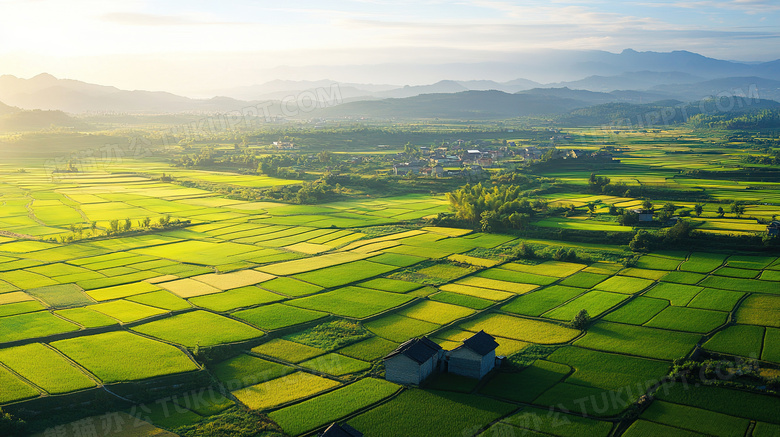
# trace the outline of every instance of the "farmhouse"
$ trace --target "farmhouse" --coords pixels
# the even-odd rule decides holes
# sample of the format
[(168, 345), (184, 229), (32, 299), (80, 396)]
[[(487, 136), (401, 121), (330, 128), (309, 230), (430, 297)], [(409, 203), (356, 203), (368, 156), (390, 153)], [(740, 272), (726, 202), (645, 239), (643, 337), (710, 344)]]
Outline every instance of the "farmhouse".
[(631, 211), (635, 213), (639, 216), (638, 217), (640, 222), (652, 222), (653, 220), (654, 213), (654, 209), (635, 209)]
[(768, 236), (772, 237), (776, 237), (780, 236), (780, 221), (772, 221), (767, 227), (767, 232)]
[(324, 431), (317, 436), (322, 437), (363, 437), (363, 434), (347, 424), (339, 425), (334, 422)]
[(386, 380), (403, 384), (419, 384), (435, 371), (436, 371), (443, 361), (444, 355), (443, 349), (437, 344), (423, 336), (423, 337), (411, 339), (403, 343), (394, 351), (384, 357)]
[(449, 352), (448, 353), (448, 372), (472, 378), (481, 379), (495, 367), (495, 350), (498, 346), (495, 338), (483, 331), (479, 332), (464, 340), (462, 345)]

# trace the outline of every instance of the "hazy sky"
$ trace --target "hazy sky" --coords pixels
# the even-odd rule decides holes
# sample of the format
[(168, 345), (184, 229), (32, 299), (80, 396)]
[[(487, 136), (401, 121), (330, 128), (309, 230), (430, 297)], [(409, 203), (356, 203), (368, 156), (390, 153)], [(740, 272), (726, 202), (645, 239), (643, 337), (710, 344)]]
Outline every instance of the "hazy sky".
[[(564, 0), (515, 2), (483, 0), (444, 1), (430, 0), (393, 0), (269, 1), (229, 0), (217, 1), (181, 0), (155, 1), (129, 0), (0, 0), (0, 73), (29, 77), (41, 72), (130, 89), (162, 89), (180, 92), (211, 90), (258, 83), (277, 78), (318, 79), (337, 70), (317, 66), (374, 64), (406, 62), (431, 63), (502, 61), (517, 53), (541, 49), (595, 49), (618, 52), (626, 48), (658, 51), (687, 50), (722, 59), (757, 61), (780, 59), (780, 0), (695, 1), (657, 0), (635, 1)], [(338, 80), (356, 80), (344, 69), (344, 77), (329, 77)], [(394, 83), (415, 83), (412, 76)], [(450, 79), (472, 79), (451, 74)]]

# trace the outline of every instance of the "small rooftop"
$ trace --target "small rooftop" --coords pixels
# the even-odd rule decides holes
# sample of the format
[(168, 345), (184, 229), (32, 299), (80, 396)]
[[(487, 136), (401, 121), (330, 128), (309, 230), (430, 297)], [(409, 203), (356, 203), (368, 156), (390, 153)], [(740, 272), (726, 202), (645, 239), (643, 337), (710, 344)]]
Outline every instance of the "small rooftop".
[(440, 346), (423, 335), (423, 337), (411, 339), (401, 344), (391, 353), (384, 357), (385, 360), (393, 357), (397, 355), (403, 355), (419, 363), (423, 363), (443, 349)]
[(495, 338), (481, 330), (467, 339), (463, 340), (463, 345), (469, 349), (480, 355), (485, 355), (496, 349), (500, 345), (495, 340)]

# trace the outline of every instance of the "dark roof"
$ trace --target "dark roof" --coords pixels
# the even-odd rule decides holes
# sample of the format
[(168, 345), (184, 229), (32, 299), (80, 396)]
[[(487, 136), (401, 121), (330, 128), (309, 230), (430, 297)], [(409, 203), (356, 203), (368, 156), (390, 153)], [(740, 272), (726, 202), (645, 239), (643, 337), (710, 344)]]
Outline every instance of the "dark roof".
[(352, 427), (346, 424), (339, 425), (334, 422), (322, 433), (321, 432), (320, 437), (363, 437), (363, 434)]
[(441, 346), (423, 336), (423, 337), (411, 339), (399, 345), (397, 349), (383, 358), (388, 359), (397, 355), (403, 355), (421, 364), (423, 363), (442, 350)]
[(483, 356), (494, 350), (499, 346), (494, 337), (481, 330), (481, 331), (462, 341), (465, 346), (478, 354)]

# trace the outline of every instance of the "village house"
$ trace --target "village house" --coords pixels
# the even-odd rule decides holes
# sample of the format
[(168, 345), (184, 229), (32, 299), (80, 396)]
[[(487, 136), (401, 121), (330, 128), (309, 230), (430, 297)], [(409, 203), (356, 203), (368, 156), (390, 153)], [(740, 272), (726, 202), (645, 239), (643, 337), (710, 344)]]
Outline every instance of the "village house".
[(416, 162), (408, 162), (406, 163), (397, 164), (393, 166), (393, 173), (396, 175), (405, 176), (410, 172), (413, 174), (419, 174), (422, 170), (424, 166), (424, 163)]
[(394, 351), (384, 357), (385, 369), (385, 378), (389, 381), (404, 384), (419, 384), (434, 372), (447, 372), (472, 378), (480, 379), (496, 367), (496, 356), (495, 351), (498, 344), (493, 336), (481, 331), (462, 341), (462, 345), (451, 351), (447, 352), (426, 337), (414, 338), (402, 344)]
[(772, 237), (776, 237), (780, 236), (780, 221), (772, 221), (767, 227), (767, 232), (768, 236)]
[(448, 372), (472, 378), (481, 379), (495, 367), (496, 358), (495, 351), (498, 346), (495, 338), (483, 331), (479, 332), (464, 340), (462, 345), (447, 353), (448, 365)]
[(632, 212), (638, 215), (639, 222), (652, 222), (653, 220), (655, 210), (653, 209), (645, 209), (641, 208), (639, 209), (635, 209), (630, 212)]
[(347, 424), (338, 425), (334, 422), (324, 431), (317, 436), (322, 437), (363, 437), (364, 434)]
[(436, 343), (423, 336), (406, 341), (384, 358), (386, 380), (402, 384), (419, 384), (438, 369), (444, 360), (444, 350)]

